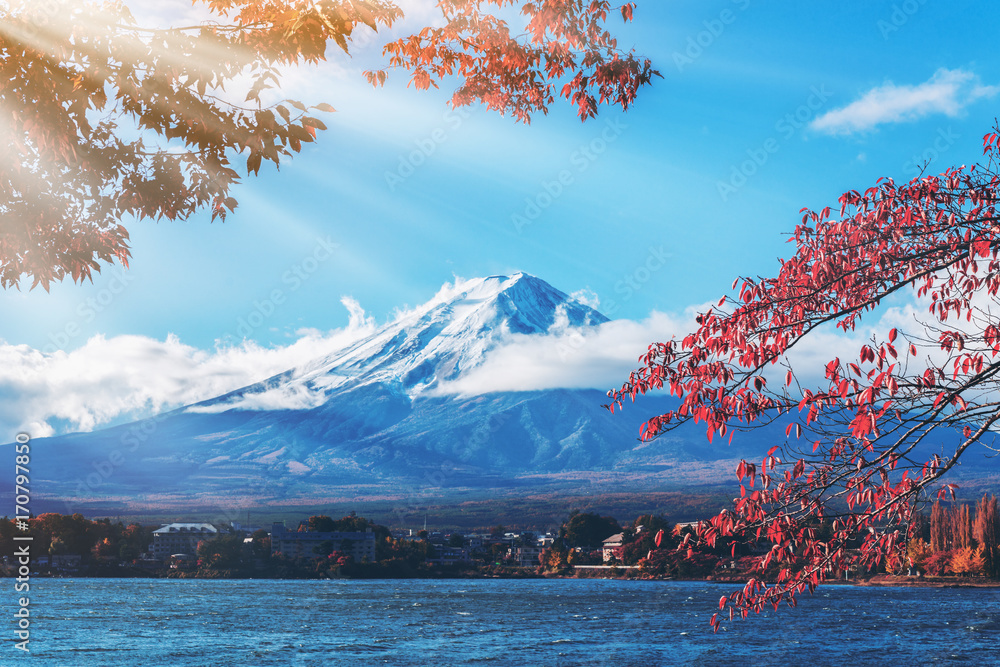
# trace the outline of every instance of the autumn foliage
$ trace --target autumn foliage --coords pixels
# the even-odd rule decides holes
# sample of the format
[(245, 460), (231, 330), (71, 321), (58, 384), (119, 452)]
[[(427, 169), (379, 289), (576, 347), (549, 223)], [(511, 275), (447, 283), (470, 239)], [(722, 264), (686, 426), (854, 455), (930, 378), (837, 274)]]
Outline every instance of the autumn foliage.
[[(444, 78), (457, 77), (460, 83), (451, 100), (455, 107), (481, 102), (491, 109), (528, 123), (533, 112), (546, 112), (558, 95), (576, 104), (581, 120), (596, 116), (600, 103), (612, 103), (626, 109), (632, 104), (639, 88), (650, 83), (657, 74), (650, 61), (619, 50), (616, 38), (603, 26), (613, 8), (604, 0), (544, 0), (536, 3), (517, 0), (447, 0), (438, 3), (447, 21), (441, 28), (426, 28), (415, 35), (389, 43), (385, 48), (392, 66), (412, 70), (412, 85), (425, 90)], [(520, 8), (524, 26), (510, 25), (495, 13), (506, 8)], [(619, 8), (622, 19), (631, 21), (636, 3), (626, 3)], [(385, 81), (385, 70), (366, 73), (370, 82), (377, 86)]]
[[(347, 53), (358, 33), (390, 28), (403, 16), (399, 6), (386, 0), (193, 0), (215, 19), (187, 26), (140, 25), (123, 3), (110, 0), (23, 0), (0, 7), (0, 232), (0, 288), (17, 287), (25, 274), (44, 288), (66, 277), (80, 282), (109, 262), (127, 263), (130, 256), (126, 223), (133, 219), (184, 219), (205, 208), (222, 221), (238, 204), (231, 190), (243, 173), (256, 175), (265, 162), (279, 163), (313, 141), (325, 125), (314, 112), (333, 112), (327, 103), (309, 105), (264, 94), (279, 85), (288, 67), (326, 60), (331, 51)], [(390, 41), (386, 48), (387, 68), (368, 74), (374, 84), (384, 83), (389, 69), (407, 68), (417, 89), (448, 79), (456, 88), (452, 105), (480, 104), (527, 122), (534, 112), (546, 112), (558, 93), (577, 106), (580, 118), (592, 117), (603, 102), (629, 107), (638, 89), (655, 75), (649, 62), (620, 51), (604, 25), (612, 11), (631, 21), (634, 2), (615, 9), (607, 1), (557, 0), (441, 0), (444, 27), (424, 29), (410, 37)], [(511, 25), (494, 13), (518, 8), (524, 20)]]
[[(984, 163), (898, 183), (886, 178), (863, 192), (851, 191), (840, 196), (840, 210), (804, 211), (791, 239), (794, 250), (773, 278), (743, 278), (733, 283), (738, 292), (697, 317), (698, 328), (684, 339), (652, 344), (626, 383), (609, 393), (612, 409), (649, 391), (665, 390), (678, 399), (676, 409), (649, 419), (640, 435), (645, 441), (687, 422), (701, 424), (710, 439), (777, 421), (786, 427), (784, 442), (777, 442), (760, 461), (741, 461), (736, 471), (741, 491), (731, 507), (701, 525), (694, 541), (713, 545), (724, 538), (768, 549), (759, 559), (763, 570), (776, 563), (782, 568), (771, 585), (757, 579), (723, 599), (712, 623), (717, 629), (723, 618), (795, 602), (796, 595), (851, 567), (865, 571), (904, 556), (915, 508), (924, 500), (955, 495), (956, 485), (942, 478), (963, 456), (991, 445), (1000, 407), (997, 402), (1000, 332), (994, 316), (1000, 280), (1000, 218), (997, 211), (1000, 131), (984, 137)], [(820, 333), (839, 330), (849, 337), (867, 317), (878, 316), (882, 299), (906, 291), (926, 313), (911, 330), (885, 330), (860, 344), (849, 358), (831, 358), (821, 367), (795, 367), (796, 350)], [(829, 538), (817, 534), (817, 521), (833, 527)], [(966, 548), (966, 518), (958, 541)]]
[(930, 540), (925, 541), (915, 534), (911, 538), (907, 551), (908, 560), (913, 567), (936, 576), (947, 574), (974, 576), (984, 576), (1000, 580), (1000, 560), (1000, 527), (998, 523), (997, 500), (995, 496), (984, 495), (973, 508), (968, 505), (955, 505), (949, 509), (938, 501), (932, 506), (929, 526)]
[(998, 502), (996, 497), (984, 495), (977, 504), (975, 522), (973, 526), (973, 538), (982, 550), (983, 566), (983, 574), (1000, 580), (1000, 512), (998, 512)]

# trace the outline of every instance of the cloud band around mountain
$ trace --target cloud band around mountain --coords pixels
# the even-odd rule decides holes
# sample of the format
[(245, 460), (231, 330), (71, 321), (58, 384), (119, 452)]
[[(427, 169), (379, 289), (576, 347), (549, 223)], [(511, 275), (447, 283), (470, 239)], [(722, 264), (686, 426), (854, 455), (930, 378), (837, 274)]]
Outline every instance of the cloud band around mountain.
[[(0, 441), (10, 441), (19, 430), (36, 437), (76, 431), (89, 431), (125, 418), (138, 419), (170, 409), (206, 400), (260, 381), (342, 347), (374, 330), (375, 324), (352, 298), (341, 300), (351, 315), (347, 327), (324, 333), (313, 329), (301, 329), (297, 340), (286, 346), (267, 348), (250, 341), (206, 351), (185, 344), (172, 334), (162, 341), (142, 336), (94, 336), (76, 350), (47, 353), (26, 346), (0, 342), (0, 429), (6, 434)], [(260, 403), (277, 407), (273, 400)], [(298, 407), (287, 402), (280, 407)]]

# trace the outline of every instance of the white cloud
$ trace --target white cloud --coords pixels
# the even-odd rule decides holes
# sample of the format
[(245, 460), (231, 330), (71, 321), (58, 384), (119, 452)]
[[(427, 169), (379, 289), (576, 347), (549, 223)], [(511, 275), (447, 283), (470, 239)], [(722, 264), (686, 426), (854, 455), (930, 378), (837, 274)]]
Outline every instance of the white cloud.
[[(619, 387), (639, 365), (638, 357), (646, 353), (650, 343), (682, 338), (696, 329), (695, 316), (707, 310), (710, 304), (688, 307), (681, 315), (654, 312), (643, 321), (617, 320), (594, 327), (553, 326), (547, 334), (510, 334), (505, 344), (491, 353), (483, 363), (460, 378), (441, 385), (434, 394), (470, 396), (499, 391), (525, 391), (564, 388), (593, 388), (606, 390)], [(787, 361), (794, 370), (798, 381), (804, 386), (821, 386), (824, 381), (826, 363), (838, 357), (845, 362), (857, 359), (860, 350), (875, 334), (881, 341), (894, 326), (901, 332), (924, 330), (920, 322), (928, 319), (926, 309), (929, 299), (886, 309), (875, 319), (848, 334), (838, 330), (831, 325), (804, 338), (789, 352)], [(787, 368), (783, 362), (764, 369), (763, 373), (772, 387), (783, 387)], [(942, 355), (932, 348), (930, 352), (937, 363), (943, 363)], [(897, 345), (901, 357), (905, 352), (905, 345), (901, 341)], [(921, 355), (927, 354), (929, 350), (922, 348)]]
[(209, 405), (188, 407), (187, 412), (198, 413), (219, 413), (231, 410), (266, 411), (275, 410), (302, 410), (318, 407), (325, 402), (325, 392), (313, 390), (303, 384), (293, 383), (267, 389), (262, 392), (242, 394), (232, 401), (215, 403)]
[(865, 93), (861, 98), (842, 108), (833, 110), (816, 118), (809, 126), (813, 129), (831, 134), (847, 134), (870, 130), (881, 124), (911, 121), (933, 114), (942, 114), (954, 118), (968, 105), (981, 98), (994, 96), (1000, 90), (999, 86), (985, 86), (981, 84), (979, 77), (972, 72), (960, 69), (950, 70), (941, 68), (928, 81), (914, 86), (898, 85), (888, 82)]
[[(209, 399), (257, 382), (343, 348), (375, 330), (375, 324), (352, 298), (341, 299), (351, 314), (349, 326), (328, 332), (306, 329), (298, 331), (298, 339), (286, 346), (266, 348), (251, 342), (205, 351), (186, 345), (173, 335), (162, 341), (140, 336), (93, 337), (76, 350), (47, 354), (24, 345), (0, 344), (0, 432), (11, 434), (23, 430), (36, 437), (69, 431), (88, 431), (123, 417), (138, 417)], [(265, 392), (248, 399), (237, 408), (264, 409), (303, 407), (316, 399), (294, 389), (281, 392)]]
[(668, 340), (673, 336), (682, 336), (692, 330), (695, 309), (689, 309), (682, 317), (655, 312), (643, 321), (616, 320), (593, 327), (554, 327), (545, 335), (510, 334), (507, 343), (490, 353), (484, 362), (457, 380), (443, 384), (434, 392), (438, 394), (473, 395), (499, 391), (523, 391), (562, 388), (596, 388), (605, 390), (619, 386), (637, 366), (637, 358), (646, 352), (651, 342)]
[(570, 294), (571, 299), (572, 299), (579, 303), (594, 309), (600, 309), (600, 303), (598, 295), (592, 290), (586, 288), (574, 292)]

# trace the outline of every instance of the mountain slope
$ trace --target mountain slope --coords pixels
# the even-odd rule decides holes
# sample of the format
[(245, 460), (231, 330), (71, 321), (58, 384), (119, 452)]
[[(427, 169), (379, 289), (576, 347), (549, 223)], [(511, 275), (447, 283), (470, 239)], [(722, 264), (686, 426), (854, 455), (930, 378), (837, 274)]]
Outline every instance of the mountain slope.
[[(407, 508), (430, 500), (495, 498), (503, 495), (560, 491), (605, 493), (730, 485), (738, 458), (757, 458), (772, 445), (784, 442), (783, 423), (738, 436), (733, 445), (706, 442), (703, 431), (696, 425), (643, 444), (636, 439), (643, 419), (670, 409), (670, 398), (647, 396), (635, 407), (613, 415), (601, 407), (607, 396), (596, 390), (559, 390), (494, 393), (476, 396), (444, 396), (434, 390), (474, 369), (513, 334), (542, 335), (564, 326), (598, 326), (608, 319), (533, 276), (518, 274), (459, 282), (345, 348), (237, 391), (140, 422), (99, 431), (33, 440), (32, 445), (33, 497), (63, 504), (62, 511), (99, 507), (109, 509), (273, 506), (378, 499)], [(0, 480), (0, 496), (13, 495), (9, 480)]]

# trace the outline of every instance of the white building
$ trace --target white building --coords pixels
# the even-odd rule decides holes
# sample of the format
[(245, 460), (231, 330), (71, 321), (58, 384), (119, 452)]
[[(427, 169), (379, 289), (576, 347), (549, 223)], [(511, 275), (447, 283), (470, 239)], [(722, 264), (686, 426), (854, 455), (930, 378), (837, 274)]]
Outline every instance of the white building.
[(153, 542), (151, 550), (155, 558), (159, 560), (167, 560), (171, 555), (180, 554), (196, 555), (197, 546), (200, 541), (210, 540), (218, 537), (219, 532), (212, 524), (202, 523), (171, 523), (153, 531)]

